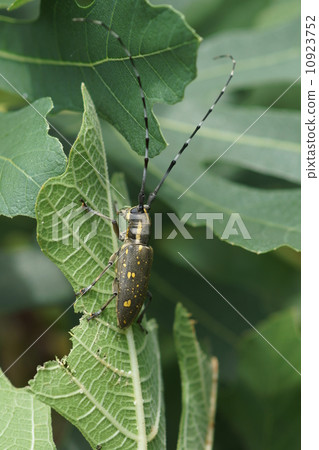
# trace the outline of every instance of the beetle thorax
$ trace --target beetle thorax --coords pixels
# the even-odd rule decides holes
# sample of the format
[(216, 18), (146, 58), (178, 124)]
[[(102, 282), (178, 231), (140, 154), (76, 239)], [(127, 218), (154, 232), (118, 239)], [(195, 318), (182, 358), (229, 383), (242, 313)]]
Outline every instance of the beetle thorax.
[(132, 207), (134, 208), (129, 208), (123, 211), (122, 212), (124, 216), (128, 223), (125, 240), (134, 243), (147, 245), (150, 237), (151, 227), (151, 223), (149, 215), (146, 209), (142, 211), (138, 211), (138, 207)]

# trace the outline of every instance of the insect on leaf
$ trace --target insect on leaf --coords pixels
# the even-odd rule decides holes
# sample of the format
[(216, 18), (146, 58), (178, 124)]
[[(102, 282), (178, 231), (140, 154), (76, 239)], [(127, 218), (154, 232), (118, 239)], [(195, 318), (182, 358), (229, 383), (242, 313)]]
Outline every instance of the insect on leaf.
[[(148, 332), (147, 336), (136, 324), (123, 331), (116, 326), (115, 301), (99, 317), (88, 322), (86, 314), (80, 320), (80, 324), (71, 331), (73, 347), (69, 355), (63, 359), (49, 362), (39, 369), (35, 379), (30, 382), (33, 391), (41, 401), (48, 404), (75, 425), (94, 448), (99, 444), (104, 448), (140, 448), (165, 449), (165, 429), (158, 343), (155, 322), (151, 321), (146, 325)], [(92, 208), (112, 217), (112, 199), (104, 148), (98, 119), (91, 99), (83, 84), (84, 114), (80, 132), (71, 151), (67, 170), (62, 176), (51, 179), (43, 186), (37, 201), (38, 239), (43, 252), (52, 259), (65, 274), (76, 291), (90, 284), (106, 265), (112, 253), (117, 250), (117, 240), (110, 223), (83, 210), (80, 201), (82, 197)], [(78, 311), (97, 311), (111, 295), (114, 270), (110, 270), (91, 291), (77, 301), (76, 307)]]
[[(189, 88), (182, 103), (169, 108), (161, 106), (158, 116), (164, 133), (171, 146), (151, 161), (148, 167), (147, 191), (151, 191), (161, 178), (169, 163), (201, 117), (224, 83), (229, 69), (229, 60), (211, 61), (209, 55), (230, 51), (239, 62), (232, 82), (222, 101), (207, 120), (164, 184), (159, 196), (180, 217), (192, 211), (187, 225), (204, 226), (223, 240), (256, 253), (268, 252), (284, 245), (300, 251), (300, 153), (300, 132), (298, 124), (300, 120), (298, 112), (241, 105), (227, 105), (238, 79), (242, 80), (249, 70), (246, 51), (235, 45), (238, 52), (232, 53), (231, 46), (237, 39), (227, 40), (225, 34), (222, 39), (217, 35), (206, 40), (199, 50), (199, 76)], [(277, 59), (272, 57), (276, 47), (273, 38), (265, 45), (261, 59), (268, 65), (259, 67), (256, 55), (261, 51), (258, 44), (265, 36), (270, 38), (272, 33), (280, 38), (281, 33), (276, 29), (256, 33), (254, 41), (250, 39), (251, 33), (241, 31), (242, 42), (251, 41), (254, 66), (259, 68), (254, 71), (254, 84), (263, 83), (267, 77), (269, 83), (274, 83), (273, 75), (280, 72), (280, 66), (276, 65)], [(132, 169), (126, 174), (139, 183), (137, 168), (140, 163), (123, 140), (118, 139), (116, 134), (106, 123), (103, 127), (103, 137), (112, 142), (112, 146), (121, 145), (121, 151), (114, 152), (110, 157), (121, 168), (129, 157)], [(283, 78), (275, 78), (278, 82), (287, 79), (287, 88), (298, 79), (297, 53), (294, 40), (289, 39), (292, 59), (290, 75), (286, 71)], [(211, 223), (196, 219), (196, 213), (203, 213), (212, 218)], [(238, 217), (242, 220), (241, 227), (237, 224), (231, 229)], [(222, 214), (221, 219), (212, 219), (214, 213)], [(289, 38), (293, 33), (293, 27), (289, 26)], [(232, 171), (240, 176), (226, 176)], [(241, 67), (247, 67), (247, 72)]]

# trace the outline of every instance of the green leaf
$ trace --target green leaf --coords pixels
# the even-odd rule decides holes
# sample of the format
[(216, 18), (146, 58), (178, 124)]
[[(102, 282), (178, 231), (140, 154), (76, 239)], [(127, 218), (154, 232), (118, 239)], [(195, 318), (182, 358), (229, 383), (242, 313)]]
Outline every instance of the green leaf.
[(38, 20), (31, 24), (5, 23), (1, 25), (0, 46), (0, 54), (3, 78), (0, 82), (0, 87), (5, 90), (11, 89), (5, 79), (21, 92), (27, 93), (30, 100), (49, 94), (53, 99), (56, 111), (63, 109), (81, 110), (80, 84), (84, 80), (91, 93), (99, 115), (115, 126), (125, 137), (133, 148), (140, 153), (144, 152), (145, 142), (145, 128), (142, 103), (137, 80), (129, 60), (119, 42), (108, 34), (104, 28), (96, 25), (72, 22), (72, 18), (85, 16), (104, 21), (116, 32), (120, 35), (122, 40), (129, 48), (141, 77), (146, 96), (150, 127), (151, 143), (150, 151), (154, 156), (166, 145), (156, 120), (151, 111), (153, 104), (160, 102), (174, 103), (182, 98), (185, 87), (195, 76), (195, 60), (199, 39), (186, 23), (182, 17), (169, 7), (153, 7), (144, 0), (127, 0), (124, 9), (122, 3), (102, 0), (96, 1), (91, 8), (79, 8), (73, 0), (42, 0), (41, 5), (41, 14)]
[[(288, 363), (264, 340), (254, 331), (245, 334), (239, 345), (239, 380), (231, 395), (231, 400), (220, 405), (223, 411), (228, 411), (233, 427), (241, 434), (246, 450), (271, 448), (275, 450), (289, 449), (294, 450), (300, 449), (300, 374), (296, 371), (300, 371), (300, 339), (299, 320), (295, 311), (287, 310), (270, 317), (261, 324), (257, 325), (258, 331), (290, 362)], [(294, 365), (293, 369), (289, 364)]]
[(178, 450), (197, 449), (203, 449), (207, 450), (212, 448), (213, 442), (214, 421), (216, 408), (218, 371), (218, 362), (216, 358), (210, 358), (203, 353), (196, 338), (194, 323), (186, 309), (179, 303), (176, 308), (176, 312), (174, 326), (174, 338), (181, 375), (182, 387), (182, 411), (177, 448)]
[(0, 137), (1, 141), (0, 162), (1, 179), (0, 184), (0, 214), (12, 217), (18, 215), (24, 215), (34, 217), (35, 213), (34, 208), (37, 195), (43, 183), (51, 176), (61, 174), (65, 169), (66, 159), (59, 141), (48, 135), (48, 124), (45, 117), (52, 108), (51, 99), (45, 98), (37, 101), (32, 105), (15, 112), (0, 113)]
[(298, 0), (277, 0), (273, 1), (263, 10), (261, 12), (257, 18), (255, 24), (260, 28), (265, 28), (271, 26), (278, 25), (278, 23), (283, 23), (300, 17), (300, 13), (301, 5)]
[[(223, 220), (217, 220), (208, 226), (215, 234), (231, 243), (257, 253), (266, 252), (285, 245), (299, 251), (300, 247), (300, 189), (289, 182), (300, 183), (300, 130), (298, 113), (264, 108), (235, 107), (219, 103), (166, 181), (158, 196), (182, 216), (189, 211), (193, 213), (188, 223), (198, 227), (205, 223), (195, 219), (195, 213), (223, 213)], [(199, 51), (199, 78), (190, 86), (182, 103), (169, 108), (161, 108), (159, 115), (163, 130), (172, 147), (150, 162), (147, 188), (150, 193), (185, 140), (189, 136), (225, 83), (231, 64), (228, 60), (212, 62), (210, 55), (230, 52), (230, 43), (240, 50), (237, 68), (233, 79), (222, 101), (229, 99), (245, 62), (245, 48), (252, 31), (242, 31), (243, 39), (238, 41), (234, 38), (228, 42), (225, 35), (215, 37), (204, 42)], [(251, 57), (257, 70), (251, 70), (251, 84), (271, 83), (293, 79), (299, 70), (294, 56), (290, 70), (282, 72), (276, 64), (276, 58), (267, 59), (266, 55), (275, 51), (273, 36), (280, 37), (281, 32), (278, 28), (256, 33), (250, 45), (251, 55), (264, 52), (260, 59)], [(142, 163), (105, 125), (105, 138), (113, 141), (112, 148), (118, 149), (109, 156), (115, 161), (118, 167), (125, 167), (129, 160), (132, 167), (127, 174), (139, 182)], [(224, 234), (231, 213), (239, 213), (251, 238), (247, 239), (239, 230), (237, 235)], [(289, 44), (295, 49), (295, 37), (281, 42), (279, 50)], [(294, 28), (289, 24), (285, 33), (291, 37)], [(237, 177), (224, 177), (232, 169)], [(246, 177), (241, 176), (241, 169), (249, 171)], [(211, 67), (206, 75), (205, 68), (209, 63)], [(283, 75), (275, 79), (273, 73)], [(244, 87), (244, 82), (240, 81), (239, 85)], [(253, 174), (256, 186), (251, 180)]]
[[(111, 303), (101, 316), (89, 322), (83, 316), (79, 325), (71, 331), (73, 347), (69, 355), (61, 360), (49, 362), (39, 369), (35, 379), (30, 382), (33, 392), (44, 402), (50, 405), (75, 425), (94, 448), (99, 444), (104, 448), (142, 448), (165, 449), (165, 431), (159, 351), (156, 333), (157, 326), (152, 320), (146, 324), (148, 334), (143, 333), (137, 323), (125, 330), (117, 328), (115, 305)], [(83, 85), (84, 112), (81, 130), (71, 151), (67, 171), (62, 176), (51, 179), (43, 186), (37, 202), (38, 240), (44, 253), (50, 257), (66, 275), (76, 291), (90, 284), (106, 265), (112, 253), (117, 250), (117, 241), (109, 222), (85, 212), (80, 206), (80, 198), (86, 199), (91, 207), (108, 216), (112, 216), (111, 188), (109, 183), (104, 148), (99, 124), (91, 98)], [(91, 291), (76, 302), (77, 311), (97, 311), (111, 295), (114, 269), (101, 279)]]
[[(240, 168), (246, 169), (292, 182), (300, 184), (300, 113), (286, 111), (270, 110), (264, 115), (265, 109), (259, 108), (250, 108), (220, 105), (213, 119), (207, 122), (196, 139), (196, 145), (200, 148), (200, 152), (196, 155), (198, 163), (202, 165), (202, 171), (221, 157), (220, 162), (230, 164)], [(167, 109), (159, 114), (159, 119), (164, 133), (171, 146), (176, 149), (187, 135), (191, 134), (198, 119), (207, 106), (207, 99), (199, 101), (199, 97), (202, 92), (201, 82), (196, 81), (192, 87), (182, 105), (176, 105), (173, 110)], [(240, 135), (256, 121), (253, 127), (241, 136)], [(215, 166), (210, 170), (214, 172)], [(193, 175), (193, 181), (197, 177)]]
[(208, 96), (216, 84), (223, 84), (227, 70), (227, 63), (221, 64), (216, 70), (216, 64), (211, 62), (213, 57), (222, 54), (230, 54), (237, 60), (237, 66), (234, 78), (232, 82), (232, 88), (243, 88), (248, 89), (266, 83), (286, 83), (287, 87), (300, 76), (300, 43), (299, 36), (300, 20), (294, 20), (265, 30), (229, 30), (213, 36), (206, 40), (201, 47), (201, 54), (198, 71), (199, 75), (198, 80), (202, 85), (203, 92)]
[[(229, 59), (212, 61), (212, 55), (230, 52), (238, 60), (234, 76), (224, 98), (214, 113), (214, 117), (207, 121), (196, 138), (196, 142), (201, 148), (199, 156), (203, 162), (211, 163), (223, 153), (221, 162), (226, 162), (240, 167), (294, 182), (300, 183), (300, 113), (296, 112), (253, 107), (245, 108), (232, 105), (225, 105), (236, 87), (247, 88), (265, 83), (284, 82), (291, 83), (298, 78), (300, 71), (299, 43), (295, 23), (286, 24), (284, 31), (282, 27), (264, 31), (240, 31), (240, 36), (233, 32), (229, 32), (209, 38), (201, 45), (198, 57), (198, 79), (187, 89), (187, 94), (182, 103), (171, 108), (162, 108), (158, 115), (164, 135), (173, 147), (178, 148), (183, 140), (192, 130), (207, 108), (207, 98), (214, 98), (222, 87), (230, 69)], [(295, 55), (290, 64), (275, 57), (274, 51)], [(282, 32), (285, 36), (285, 40), (282, 39)], [(286, 45), (290, 46), (289, 52)], [(270, 100), (268, 106), (272, 105)], [(274, 79), (275, 74), (279, 75)], [(225, 151), (230, 146), (229, 150)]]
[(0, 2), (6, 6), (1, 6), (1, 4), (0, 5), (1, 8), (5, 7), (6, 8), (10, 11), (20, 8), (27, 3), (29, 3), (33, 1), (34, 0), (7, 0), (9, 1), (4, 1)]
[[(182, 197), (178, 198), (205, 169), (205, 159), (201, 164), (201, 156), (199, 147), (188, 151), (181, 159), (171, 175), (167, 178), (159, 195), (162, 200), (169, 204), (170, 208), (181, 216), (188, 212), (193, 212), (187, 223), (196, 226), (206, 225), (204, 221), (196, 219), (196, 213), (222, 213), (224, 218), (207, 224), (209, 229), (213, 229), (215, 234), (228, 242), (258, 253), (266, 252), (285, 245), (296, 249), (300, 249), (300, 189), (264, 189), (246, 186), (220, 177), (211, 170), (190, 188)], [(120, 139), (110, 127), (104, 126), (104, 136), (117, 151), (109, 155), (119, 167), (123, 167), (130, 162), (130, 170), (127, 174), (139, 183), (141, 175), (142, 159), (130, 150), (124, 141)], [(176, 149), (168, 149), (149, 163), (147, 186), (149, 192), (154, 188), (176, 153)], [(235, 223), (233, 233), (237, 230), (239, 234), (231, 234), (227, 237), (227, 226), (231, 213), (239, 213), (251, 239), (246, 239)]]
[[(271, 109), (266, 112), (266, 108), (230, 107), (220, 103), (181, 158), (159, 193), (159, 198), (165, 201), (181, 216), (186, 212), (194, 212), (188, 223), (198, 227), (205, 223), (195, 219), (195, 213), (224, 213), (224, 220), (215, 220), (213, 227), (208, 225), (218, 236), (244, 248), (258, 253), (270, 251), (284, 245), (300, 250), (300, 188), (285, 182), (300, 183), (300, 130), (298, 113)], [(182, 103), (170, 108), (162, 108), (159, 115), (164, 132), (171, 145), (164, 153), (151, 161), (148, 168), (147, 191), (150, 192), (158, 182), (178, 150), (194, 128), (207, 109), (207, 94), (200, 80), (196, 80), (188, 90), (187, 95)], [(140, 184), (143, 160), (134, 155), (110, 127), (103, 125), (105, 139), (110, 143), (110, 149), (115, 149), (109, 156), (121, 170), (130, 167), (126, 174)], [(242, 235), (231, 235), (227, 240), (223, 234), (232, 211), (239, 213), (252, 239), (244, 239)], [(224, 169), (238, 171), (239, 178), (222, 179)], [(217, 95), (225, 80), (219, 86), (215, 85), (211, 93), (211, 98)], [(242, 179), (239, 169), (249, 170), (247, 177)], [(232, 84), (224, 97), (231, 95)], [(177, 198), (189, 187), (191, 188), (179, 199)], [(254, 176), (256, 186), (249, 180)], [(204, 56), (200, 49), (200, 62)], [(203, 173), (211, 165), (210, 169), (201, 177)], [(199, 177), (201, 178), (193, 185), (191, 184)], [(269, 181), (265, 176), (272, 177)]]
[[(207, 17), (214, 15), (214, 12), (220, 4), (222, 0), (198, 0), (195, 2), (192, 0), (170, 0), (169, 4), (179, 11), (182, 12), (186, 19), (189, 24), (196, 29), (200, 26), (201, 22), (207, 20)], [(163, 0), (153, 0), (151, 4), (157, 5), (161, 5)]]
[(300, 386), (300, 374), (297, 372), (301, 370), (300, 354), (301, 350), (299, 320), (298, 316), (294, 310), (287, 310), (272, 316), (257, 327), (260, 332), (292, 365), (292, 367), (283, 359), (262, 339), (252, 330), (242, 338), (239, 348), (240, 354), (240, 364), (239, 371), (240, 377), (257, 395), (270, 395)]
[(94, 448), (99, 444), (104, 448), (142, 448), (165, 449), (165, 431), (161, 379), (159, 367), (159, 350), (157, 342), (155, 322), (150, 321), (147, 328), (150, 333), (146, 336), (138, 329), (131, 327), (125, 332), (120, 331), (103, 318), (97, 320), (93, 325), (84, 318), (78, 327), (72, 330), (73, 349), (66, 359), (48, 362), (38, 370), (35, 380), (30, 382), (32, 390), (41, 401), (48, 404), (75, 425)]
[(1, 411), (0, 426), (1, 430), (0, 437), (0, 447), (3, 449), (33, 449), (38, 450), (55, 449), (52, 434), (50, 408), (42, 403), (33, 396), (29, 388), (14, 388), (0, 369), (0, 397)]
[(15, 0), (1, 0), (0, 3), (0, 8), (3, 9), (8, 9), (10, 6)]

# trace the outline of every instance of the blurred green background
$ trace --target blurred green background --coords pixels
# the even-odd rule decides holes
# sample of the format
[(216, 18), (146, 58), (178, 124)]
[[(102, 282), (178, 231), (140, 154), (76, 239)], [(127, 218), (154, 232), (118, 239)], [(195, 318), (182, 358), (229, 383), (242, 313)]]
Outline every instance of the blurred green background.
[[(300, 297), (300, 259), (298, 253), (286, 247), (259, 256), (216, 239), (205, 240), (205, 229), (188, 227), (194, 240), (186, 241), (179, 235), (173, 240), (152, 241), (155, 257), (150, 288), (153, 294), (153, 301), (147, 315), (158, 320), (165, 390), (168, 438), (168, 449), (175, 448), (180, 410), (180, 383), (172, 336), (174, 309), (177, 302), (182, 302), (194, 316), (199, 339), (206, 351), (218, 357), (220, 365), (220, 379), (215, 434), (215, 450), (286, 449), (292, 450), (300, 448), (300, 398), (299, 375), (236, 312), (179, 257), (178, 250), (189, 260), (196, 263), (196, 268), (299, 370), (300, 350), (299, 315)], [(74, 300), (72, 289), (57, 268), (42, 255), (37, 244), (35, 220), (19, 217), (12, 219), (0, 217), (0, 309), (0, 364), (4, 371)], [(197, 0), (176, 0), (170, 3), (185, 15), (189, 24), (204, 38), (227, 36), (231, 47), (233, 33), (240, 29), (252, 35), (260, 30), (271, 34), (272, 29), (288, 30), (293, 26), (298, 37), (300, 8), (299, 2), (292, 0)], [(24, 386), (35, 374), (37, 365), (68, 353), (70, 346), (68, 332), (79, 320), (71, 308), (6, 374), (16, 387)], [(231, 87), (225, 97), (226, 105), (267, 108), (290, 84), (287, 78), (265, 73), (258, 83), (249, 84), (249, 71), (247, 71), (246, 84)], [(119, 157), (117, 149), (124, 143), (103, 123), (104, 138), (108, 142), (110, 172), (123, 171), (126, 175), (132, 202), (136, 197), (139, 187), (128, 161)], [(235, 169), (221, 162), (215, 170), (243, 184), (266, 187), (295, 187), (294, 183), (256, 174), (247, 170)], [(90, 448), (77, 430), (53, 412), (55, 442), (59, 449)], [(50, 119), (72, 143), (79, 128), (80, 114), (61, 114)], [(279, 111), (298, 112), (300, 105), (300, 84), (296, 84), (274, 107)], [(183, 106), (154, 108), (158, 115), (187, 113), (187, 98)], [(37, 15), (37, 2), (33, 2), (15, 12), (23, 17)], [(168, 208), (164, 195), (160, 195), (153, 212), (166, 212)], [(0, 106), (4, 109), (13, 106), (13, 99), (0, 92)], [(171, 221), (163, 215), (163, 233), (164, 239), (172, 230)], [(205, 59), (206, 67), (213, 65), (213, 61)], [(205, 90), (199, 102), (207, 100)], [(284, 42), (278, 42), (278, 53), (283, 46)], [(239, 59), (237, 71), (241, 72)]]

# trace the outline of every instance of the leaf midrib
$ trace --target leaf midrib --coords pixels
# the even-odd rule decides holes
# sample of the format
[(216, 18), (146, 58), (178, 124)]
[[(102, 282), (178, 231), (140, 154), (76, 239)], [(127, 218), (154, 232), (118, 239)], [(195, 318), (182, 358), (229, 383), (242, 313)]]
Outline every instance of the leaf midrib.
[(87, 397), (87, 398), (101, 413), (113, 426), (123, 434), (134, 441), (136, 441), (136, 435), (128, 430), (128, 429), (123, 427), (120, 422), (119, 422), (108, 412), (86, 388), (85, 385), (80, 382), (63, 364), (59, 362), (61, 369), (66, 372), (67, 375), (73, 380), (74, 384), (79, 387), (79, 391)]
[(138, 431), (137, 440), (137, 449), (142, 450), (147, 449), (147, 440), (146, 431), (144, 410), (143, 405), (144, 404), (143, 399), (139, 369), (137, 353), (132, 326), (127, 329), (126, 335), (129, 351), (131, 371), (132, 371), (132, 380), (134, 395), (136, 402), (136, 407), (137, 433)]
[(11, 164), (14, 168), (20, 172), (29, 180), (33, 183), (40, 189), (41, 185), (40, 185), (28, 174), (21, 168), (12, 161), (14, 160), (5, 157), (1, 155), (0, 156), (0, 160), (2, 160), (6, 162), (7, 163)]
[[(20, 62), (38, 65), (53, 65), (71, 67), (89, 67), (89, 68), (103, 64), (109, 62), (121, 62), (129, 59), (128, 57), (124, 57), (112, 58), (109, 57), (95, 61), (96, 62), (64, 61), (38, 58), (29, 56), (23, 56), (15, 53), (11, 53), (1, 50), (0, 55), (3, 59)], [(162, 55), (166, 53), (172, 52), (180, 48), (187, 47), (192, 44), (196, 43), (196, 40), (189, 40), (177, 45), (163, 49), (139, 55), (132, 55), (133, 59), (142, 59), (158, 55)]]

